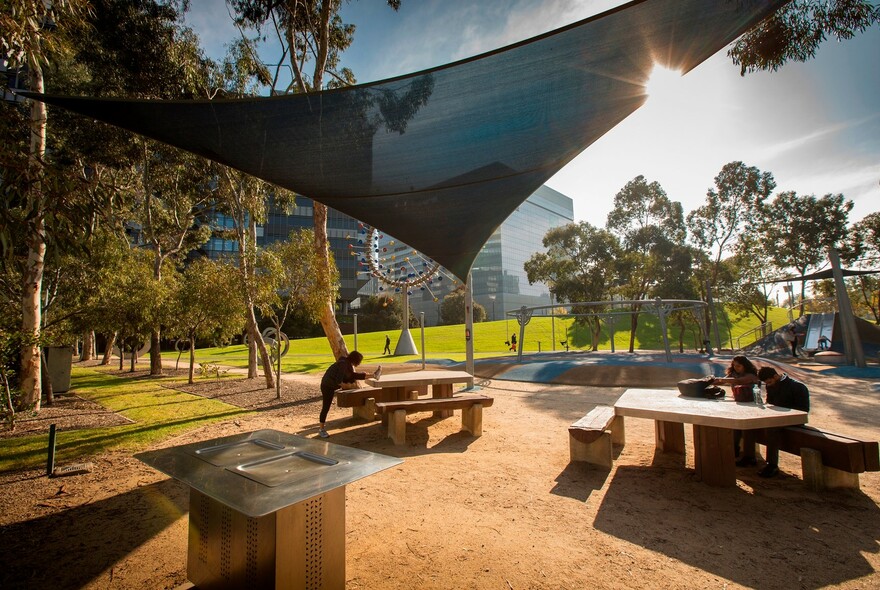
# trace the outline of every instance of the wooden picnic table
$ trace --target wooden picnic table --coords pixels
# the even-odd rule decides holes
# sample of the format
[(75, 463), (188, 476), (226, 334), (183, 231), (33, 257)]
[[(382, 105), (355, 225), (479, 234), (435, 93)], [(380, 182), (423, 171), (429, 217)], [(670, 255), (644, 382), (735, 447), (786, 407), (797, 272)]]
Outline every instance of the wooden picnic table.
[(712, 399), (681, 396), (678, 390), (638, 389), (627, 389), (614, 405), (615, 416), (654, 419), (656, 448), (664, 452), (685, 453), (684, 423), (693, 424), (696, 475), (701, 481), (714, 486), (736, 486), (734, 441), (733, 430), (747, 430), (780, 427), (807, 423), (807, 412), (766, 404), (759, 406), (752, 402), (736, 402), (728, 398)]
[[(427, 388), (431, 387), (431, 398), (447, 398), (452, 397), (454, 384), (466, 384), (468, 388), (473, 388), (474, 376), (464, 371), (436, 369), (395, 373), (383, 374), (379, 379), (367, 378), (364, 382), (373, 387), (382, 388), (381, 401), (399, 401), (415, 397), (412, 392), (418, 392), (418, 396), (427, 395)], [(433, 414), (438, 417), (447, 417), (452, 415), (452, 410), (440, 410)]]

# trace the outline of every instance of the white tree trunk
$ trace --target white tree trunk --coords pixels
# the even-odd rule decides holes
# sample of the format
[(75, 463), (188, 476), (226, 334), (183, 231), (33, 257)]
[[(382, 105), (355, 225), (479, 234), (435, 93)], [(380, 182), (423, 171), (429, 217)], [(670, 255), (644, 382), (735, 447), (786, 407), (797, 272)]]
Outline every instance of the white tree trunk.
[[(33, 204), (32, 230), (28, 240), (28, 254), (23, 276), (22, 311), (22, 332), (28, 338), (22, 346), (21, 355), (21, 375), (22, 405), (26, 407), (32, 406), (39, 411), (41, 395), (41, 359), (38, 340), (40, 336), (42, 283), (44, 270), (46, 250), (45, 207), (43, 200), (41, 179), (42, 175), (42, 164), (45, 152), (47, 111), (45, 103), (34, 100), (31, 104), (31, 136), (28, 166), (28, 197)], [(31, 67), (31, 90), (38, 93), (44, 93), (42, 70), (38, 67)]]
[[(335, 301), (329, 296), (324, 307), (320, 321), (323, 329), (336, 359), (349, 355), (347, 347), (335, 316)], [(315, 237), (315, 251), (320, 257), (325, 268), (329, 269), (331, 263), (329, 253), (329, 246), (327, 234), (327, 207), (317, 202), (313, 202), (313, 217)]]

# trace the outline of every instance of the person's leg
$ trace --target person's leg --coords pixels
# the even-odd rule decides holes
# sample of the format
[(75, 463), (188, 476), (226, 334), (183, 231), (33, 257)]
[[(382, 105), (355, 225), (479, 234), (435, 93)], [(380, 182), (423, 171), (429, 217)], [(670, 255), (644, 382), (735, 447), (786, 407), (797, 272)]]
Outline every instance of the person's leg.
[(781, 429), (775, 428), (765, 429), (767, 450), (766, 453), (766, 465), (757, 474), (763, 477), (772, 477), (778, 473), (778, 457), (782, 434)]
[(797, 341), (796, 339), (792, 341), (791, 342), (791, 349), (792, 355), (793, 357), (797, 357)]
[(326, 437), (327, 435), (325, 428), (326, 419), (333, 401), (335, 393), (333, 389), (321, 387), (322, 399), (322, 406), (319, 417), (320, 429), (318, 434), (322, 437)]
[(742, 442), (742, 453), (736, 464), (741, 467), (756, 465), (755, 448), (755, 439), (753, 431), (749, 430), (743, 431), (737, 429), (734, 433), (734, 437), (735, 445), (737, 445), (738, 437)]

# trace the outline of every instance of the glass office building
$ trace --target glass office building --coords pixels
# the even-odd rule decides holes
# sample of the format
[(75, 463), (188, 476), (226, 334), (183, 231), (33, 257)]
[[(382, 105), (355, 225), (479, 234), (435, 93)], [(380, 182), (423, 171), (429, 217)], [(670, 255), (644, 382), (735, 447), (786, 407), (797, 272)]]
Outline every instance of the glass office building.
[[(331, 208), (328, 208), (327, 229), (328, 238), (340, 275), (340, 290), (337, 314), (341, 316), (349, 315), (349, 305), (357, 296), (358, 289), (366, 283), (366, 278), (358, 279), (357, 268), (357, 261), (349, 255), (348, 247), (349, 241), (348, 237), (356, 233), (358, 221)], [(313, 203), (311, 199), (297, 195), (295, 208), (290, 213), (270, 205), (266, 222), (257, 226), (257, 245), (262, 247), (287, 238), (292, 231), (313, 228)], [(237, 256), (238, 250), (238, 242), (214, 236), (201, 249), (202, 253), (213, 258)], [(214, 216), (213, 223), (217, 229), (233, 229), (232, 220), (220, 214)]]
[[(523, 265), (535, 253), (544, 251), (543, 238), (549, 229), (573, 222), (573, 203), (572, 199), (546, 186), (541, 186), (497, 228), (480, 252), (473, 265), (471, 273), (474, 301), (485, 308), (488, 320), (504, 320), (504, 312), (518, 309), (522, 306), (551, 305), (549, 288), (543, 283), (529, 284)], [(410, 309), (417, 317), (420, 312), (425, 313), (425, 325), (438, 325), (440, 303), (457, 285), (447, 274), (442, 281), (433, 283), (430, 288), (416, 290), (410, 297)], [(379, 294), (379, 284), (373, 279), (361, 291), (362, 295)], [(397, 243), (392, 250), (400, 254), (410, 248), (406, 245)]]
[[(573, 222), (573, 203), (570, 198), (546, 186), (541, 186), (494, 232), (479, 254), (472, 268), (472, 275), (474, 300), (485, 308), (489, 320), (504, 318), (504, 312), (518, 309), (522, 306), (547, 305), (551, 303), (549, 290), (544, 283), (529, 285), (523, 266), (532, 255), (544, 250), (542, 240), (548, 229)], [(352, 255), (348, 247), (359, 233), (357, 220), (330, 208), (328, 212), (328, 237), (340, 274), (339, 316), (350, 316), (352, 302), (360, 295), (379, 294), (379, 285), (361, 270), (358, 257)], [(313, 205), (311, 199), (297, 196), (295, 209), (288, 213), (270, 206), (266, 222), (257, 227), (257, 243), (262, 247), (285, 238), (294, 230), (313, 227)], [(418, 317), (419, 312), (424, 312), (426, 325), (437, 325), (439, 318), (439, 302), (456, 286), (448, 274), (429, 290), (416, 290), (410, 298), (411, 311)], [(213, 258), (237, 254), (237, 242), (214, 236), (201, 250)], [(231, 220), (216, 215), (213, 223), (231, 230)], [(402, 252), (411, 248), (397, 242), (393, 248)]]

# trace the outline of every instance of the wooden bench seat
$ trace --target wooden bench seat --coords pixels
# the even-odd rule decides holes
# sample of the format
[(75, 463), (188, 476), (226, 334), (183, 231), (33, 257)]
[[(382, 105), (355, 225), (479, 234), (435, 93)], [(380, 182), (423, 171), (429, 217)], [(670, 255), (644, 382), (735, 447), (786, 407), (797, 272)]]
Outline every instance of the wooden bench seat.
[(381, 389), (377, 387), (364, 387), (355, 389), (339, 389), (336, 391), (337, 405), (341, 408), (352, 408), (365, 405), (367, 399), (372, 398), (376, 398)]
[(452, 397), (438, 398), (425, 398), (383, 402), (376, 402), (375, 407), (377, 413), (387, 417), (388, 435), (397, 446), (405, 443), (405, 437), (406, 415), (417, 412), (462, 410), (462, 427), (476, 437), (482, 436), (482, 407), (490, 407), (493, 403), (493, 398), (482, 394), (459, 394)]
[(585, 462), (610, 469), (613, 461), (613, 444), (625, 445), (625, 434), (622, 416), (615, 416), (614, 407), (599, 405), (583, 417), (569, 426), (570, 462)]
[[(826, 431), (811, 426), (799, 425), (782, 428), (780, 451), (800, 456), (804, 481), (815, 490), (838, 487), (859, 488), (859, 474), (868, 471), (880, 471), (880, 446), (877, 441), (868, 441)], [(755, 432), (756, 443), (766, 444), (765, 430)]]

